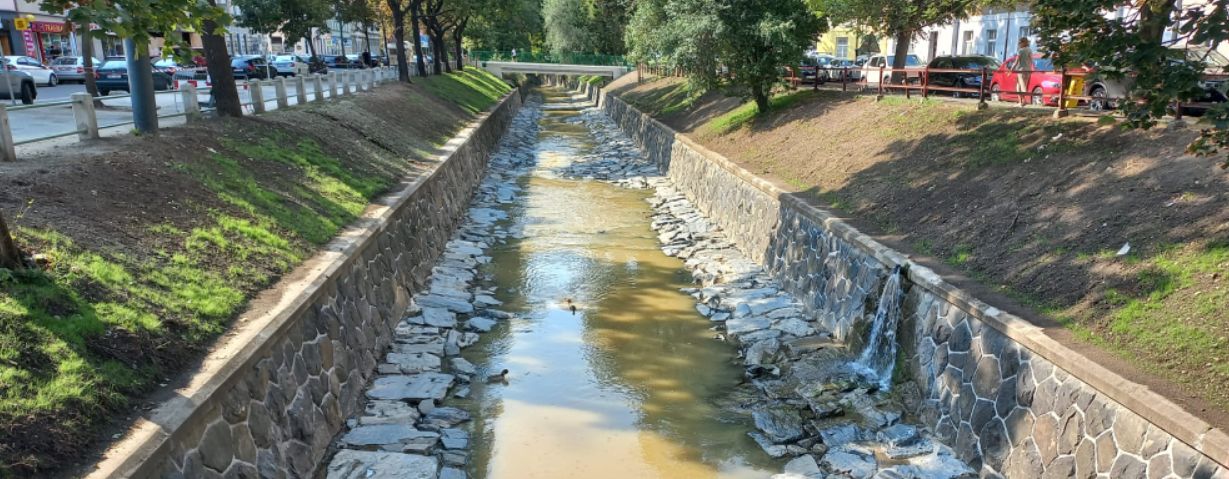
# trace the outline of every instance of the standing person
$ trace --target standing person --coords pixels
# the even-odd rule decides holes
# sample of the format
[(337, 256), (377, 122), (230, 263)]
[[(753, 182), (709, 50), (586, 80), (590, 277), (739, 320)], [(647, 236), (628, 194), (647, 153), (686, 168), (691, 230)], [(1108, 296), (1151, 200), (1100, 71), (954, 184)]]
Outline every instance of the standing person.
[(517, 51), (514, 47), (511, 51), (512, 61), (515, 62), (517, 61)]
[(1016, 59), (1012, 68), (1017, 73), (1017, 94), (1021, 107), (1027, 105), (1032, 99), (1029, 89), (1031, 73), (1034, 69), (1033, 54), (1030, 48), (1030, 42), (1028, 38), (1022, 36), (1018, 43), (1018, 50)]

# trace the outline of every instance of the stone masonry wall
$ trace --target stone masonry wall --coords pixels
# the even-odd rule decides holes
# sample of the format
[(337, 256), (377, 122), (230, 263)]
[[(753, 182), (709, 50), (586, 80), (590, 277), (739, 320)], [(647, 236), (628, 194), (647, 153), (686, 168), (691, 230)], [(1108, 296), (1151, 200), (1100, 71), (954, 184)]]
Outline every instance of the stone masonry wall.
[(1051, 339), (1039, 328), (981, 302), (949, 284), (932, 271), (873, 240), (828, 213), (808, 205), (602, 91), (599, 95), (600, 106), (668, 175), (680, 189), (748, 255), (761, 263), (838, 339), (857, 342), (858, 326), (873, 317), (883, 279), (893, 265), (908, 265), (908, 290), (900, 334), (909, 372), (921, 392), (917, 417), (985, 477), (1229, 478), (1229, 437), (1140, 385), (1131, 383)]
[(156, 427), (110, 466), (94, 475), (113, 477), (239, 477), (252, 478), (313, 477), (334, 436), (344, 427), (344, 420), (363, 408), (362, 394), (393, 337), (392, 328), (401, 319), (412, 294), (421, 290), (436, 260), (462, 218), (472, 194), (483, 177), (489, 157), (522, 102), (520, 92), (513, 92), (486, 116), (445, 146), (445, 154), (435, 169), (381, 200), (357, 225), (346, 230), (319, 255), (295, 271), (301, 276), (275, 295), (276, 306), (265, 312), (269, 323), (222, 366), (196, 394), (167, 402), (150, 419)]

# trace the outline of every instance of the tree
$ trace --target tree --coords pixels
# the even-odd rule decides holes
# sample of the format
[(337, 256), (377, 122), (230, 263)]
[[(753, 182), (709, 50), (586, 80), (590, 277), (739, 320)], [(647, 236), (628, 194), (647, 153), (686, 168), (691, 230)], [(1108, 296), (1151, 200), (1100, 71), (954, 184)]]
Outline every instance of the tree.
[[(1171, 109), (1174, 102), (1194, 100), (1203, 94), (1200, 77), (1209, 69), (1207, 49), (1178, 50), (1168, 45), (1200, 45), (1214, 47), (1229, 39), (1229, 0), (1213, 0), (1183, 8), (1178, 0), (1036, 0), (1033, 24), (1042, 50), (1053, 52), (1056, 65), (1094, 65), (1108, 76), (1122, 78), (1130, 74), (1131, 79), (1128, 98), (1118, 104), (1125, 114), (1127, 127), (1149, 129)], [(1188, 147), (1188, 152), (1200, 155), (1213, 155), (1229, 146), (1229, 104), (1220, 103), (1204, 114), (1204, 119), (1209, 125)], [(1128, 11), (1127, 15), (1107, 15), (1116, 11)], [(1229, 167), (1229, 157), (1222, 166)]]
[(411, 23), (413, 27), (413, 46), (415, 54), (415, 61), (418, 76), (426, 76), (425, 58), (423, 54), (422, 47), (420, 26), (422, 15), (422, 4), (424, 0), (409, 0), (410, 4), (411, 19)]
[[(356, 23), (364, 26), (364, 37), (367, 38), (368, 25), (372, 22), (375, 16), (375, 12), (368, 0), (332, 0), (335, 17), (341, 25), (349, 23)], [(370, 45), (368, 40), (366, 48), (369, 53)], [(342, 44), (344, 51), (344, 38)]]
[[(85, 1), (75, 0), (40, 0), (39, 5), (43, 11), (53, 14), (64, 14), (71, 23), (79, 25), (97, 25), (99, 30), (113, 32), (119, 37), (131, 40), (138, 56), (145, 57), (153, 32), (202, 31), (206, 21), (225, 26), (231, 18), (221, 8), (196, 0), (162, 0), (158, 1), (136, 0)], [(163, 53), (167, 56), (190, 51), (189, 39), (182, 35), (164, 35)], [(139, 126), (150, 111), (133, 110), (134, 119)], [(153, 85), (153, 70), (140, 72), (146, 85)], [(152, 91), (144, 93), (152, 97)]]
[(717, 72), (723, 59), (719, 55), (719, 38), (723, 30), (722, 24), (716, 13), (719, 7), (718, 0), (639, 0), (626, 29), (626, 42), (629, 59), (635, 62), (641, 62), (679, 69), (686, 72), (691, 88), (698, 91), (716, 86)]
[(895, 49), (893, 53), (893, 82), (903, 81), (909, 47), (914, 39), (929, 25), (945, 24), (967, 16), (980, 6), (1003, 2), (996, 0), (806, 0), (809, 6), (818, 14), (828, 18), (832, 24), (852, 23), (865, 26), (877, 34), (895, 39)]
[(498, 0), (485, 2), (481, 9), (473, 10), (470, 22), (468, 26), (467, 44), (471, 49), (505, 51), (515, 48), (521, 50), (531, 50), (542, 47), (545, 35), (543, 28), (542, 12), (539, 0)]
[(0, 269), (17, 270), (23, 267), (21, 255), (12, 237), (2, 214), (0, 214)]
[(626, 51), (626, 44), (624, 39), (625, 28), (629, 21), (629, 15), (633, 5), (633, 0), (587, 0), (589, 4), (588, 12), (590, 35), (590, 46), (597, 53), (615, 55), (623, 55)]
[(544, 0), (542, 8), (542, 15), (544, 22), (547, 46), (552, 53), (559, 54), (570, 52), (591, 51), (590, 24), (589, 10), (586, 0)]
[(269, 34), (280, 31), (288, 38), (308, 38), (308, 45), (313, 57), (317, 55), (314, 44), (310, 39), (313, 29), (320, 31), (327, 31), (326, 23), (333, 13), (332, 7), (328, 0), (233, 0), (242, 11), (237, 23), (258, 33)]
[(445, 43), (448, 25), (444, 19), (448, 13), (444, 10), (445, 0), (425, 0), (425, 7), (422, 17), (422, 22), (427, 29), (433, 52), (433, 73), (439, 75), (445, 70), (451, 73), (451, 67), (448, 62), (448, 55)]
[[(207, 70), (211, 83), (211, 100), (219, 116), (238, 117), (242, 116), (242, 104), (239, 97), (231, 63), (231, 58), (227, 50), (224, 37), (224, 26), (211, 19), (205, 19), (202, 23), (202, 41)], [(216, 0), (209, 0), (210, 4), (216, 5)]]
[(760, 113), (766, 112), (769, 108), (769, 95), (772, 85), (778, 82), (782, 65), (796, 64), (801, 60), (805, 50), (826, 24), (805, 7), (802, 0), (724, 0), (717, 12), (720, 28), (718, 37), (721, 58), (733, 74), (733, 82), (748, 89)]
[[(93, 37), (90, 32), (89, 24), (81, 24), (78, 28), (77, 36), (81, 39), (84, 82), (86, 91), (91, 97), (99, 97), (100, 95), (96, 85), (96, 79), (94, 75), (94, 71), (97, 66), (93, 64), (94, 55), (93, 48)], [(96, 106), (101, 104), (99, 100), (95, 100)]]
[[(405, 51), (405, 18), (406, 10), (403, 6), (402, 0), (387, 0), (387, 4), (392, 18), (393, 28), (393, 34), (397, 47), (396, 52), (399, 80), (407, 83), (411, 83), (408, 63), (408, 58)], [(412, 9), (417, 9), (417, 3), (422, 0), (408, 0), (407, 8)], [(415, 43), (417, 43), (417, 28), (415, 25)]]

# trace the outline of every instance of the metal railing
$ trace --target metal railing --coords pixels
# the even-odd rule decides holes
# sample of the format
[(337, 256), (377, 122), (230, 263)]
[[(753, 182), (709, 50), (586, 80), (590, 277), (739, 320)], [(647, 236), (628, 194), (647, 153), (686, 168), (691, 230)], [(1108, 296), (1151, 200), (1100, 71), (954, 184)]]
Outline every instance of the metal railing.
[[(15, 147), (21, 145), (76, 135), (81, 140), (101, 138), (100, 131), (133, 125), (132, 119), (101, 123), (95, 101), (105, 106), (107, 102), (129, 98), (131, 94), (110, 95), (103, 97), (92, 97), (87, 93), (73, 93), (69, 100), (8, 107), (0, 103), (0, 161), (15, 161), (17, 157)], [(349, 95), (355, 92), (368, 91), (381, 84), (397, 80), (398, 74), (394, 67), (377, 68), (348, 70), (294, 77), (280, 77), (268, 80), (253, 80), (237, 82), (240, 93), (241, 105), (246, 113), (259, 114), (270, 110), (289, 107), (292, 103), (298, 105)], [(158, 120), (183, 117), (188, 124), (200, 121), (206, 114), (214, 111), (210, 101), (202, 104), (200, 96), (212, 94), (212, 87), (198, 88), (194, 83), (185, 83), (178, 88), (156, 93), (156, 99), (170, 97), (159, 109), (165, 106), (171, 112), (157, 115)], [(10, 115), (39, 110), (39, 119), (46, 119), (55, 108), (71, 107), (72, 116), (71, 129), (14, 140)], [(266, 95), (266, 89), (272, 89), (272, 95)], [(292, 82), (294, 93), (290, 94)]]
[(468, 52), (471, 61), (500, 61), (532, 63), (568, 64), (577, 65), (612, 66), (631, 66), (624, 56), (584, 53), (563, 53), (557, 54), (545, 52), (518, 51), (515, 56), (509, 51), (497, 51), (473, 50)]
[[(1024, 90), (1019, 89), (1018, 76), (1022, 71), (1010, 71), (1011, 77), (997, 78), (1005, 72), (987, 67), (972, 69), (918, 67), (895, 68), (881, 66), (876, 68), (854, 67), (815, 67), (813, 76), (805, 78), (801, 68), (785, 67), (783, 81), (794, 88), (809, 80), (815, 90), (830, 82), (834, 85), (839, 82), (843, 92), (855, 87), (863, 91), (874, 90), (878, 99), (892, 92), (901, 93), (907, 98), (919, 93), (925, 99), (937, 93), (967, 96), (977, 100), (981, 109), (987, 107), (987, 101), (1015, 101), (1035, 106), (1055, 108), (1055, 116), (1066, 116), (1069, 109), (1084, 106), (1098, 112), (1111, 110), (1129, 99), (1111, 95), (1100, 79), (1090, 82), (1088, 77), (1095, 76), (1095, 71), (1083, 68), (1029, 71), (1030, 79)], [(1180, 119), (1185, 111), (1206, 108), (1205, 102), (1178, 102), (1171, 106), (1173, 115)], [(1218, 82), (1229, 81), (1229, 74), (1204, 74), (1203, 82)], [(935, 83), (937, 78), (945, 81)]]

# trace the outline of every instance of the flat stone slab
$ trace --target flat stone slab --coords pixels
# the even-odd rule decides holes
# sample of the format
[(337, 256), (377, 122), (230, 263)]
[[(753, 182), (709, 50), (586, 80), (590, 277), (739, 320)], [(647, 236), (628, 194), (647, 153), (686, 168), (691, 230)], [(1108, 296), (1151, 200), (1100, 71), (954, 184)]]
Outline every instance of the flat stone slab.
[(434, 307), (428, 307), (424, 306), (422, 310), (423, 321), (426, 325), (439, 328), (454, 328), (456, 325), (456, 314), (444, 308)]
[(801, 438), (804, 434), (802, 427), (802, 419), (797, 411), (787, 408), (778, 407), (752, 411), (752, 416), (756, 427), (775, 443), (782, 443), (791, 442)]
[(847, 476), (854, 479), (868, 479), (876, 474), (878, 467), (877, 462), (873, 455), (860, 453), (846, 447), (841, 447), (830, 451), (822, 458), (822, 466), (830, 472)]
[(381, 424), (379, 425), (369, 425), (356, 427), (342, 437), (341, 442), (346, 445), (358, 447), (369, 446), (380, 446), (392, 444), (398, 445), (418, 439), (440, 437), (437, 433), (418, 430), (408, 425), (392, 424)]
[(348, 450), (340, 450), (328, 465), (326, 479), (437, 479), (438, 461), (434, 456), (427, 456), (397, 453)]
[(437, 356), (444, 356), (445, 346), (443, 338), (436, 336), (429, 343), (408, 344), (400, 343), (393, 346), (396, 353), (409, 354), (429, 354)]
[(476, 317), (468, 320), (466, 324), (469, 329), (485, 333), (490, 331), (497, 323), (495, 320), (483, 317)]
[(398, 368), (400, 372), (408, 374), (430, 371), (438, 371), (441, 366), (441, 361), (439, 357), (435, 355), (427, 353), (409, 353), (391, 352), (386, 357), (386, 363), (394, 365)]
[(441, 435), (441, 442), (446, 449), (467, 449), (469, 445), (469, 434), (466, 430), (451, 428), (445, 428), (440, 431)]
[(431, 307), (448, 309), (453, 312), (463, 314), (472, 314), (475, 310), (472, 304), (467, 301), (451, 297), (434, 294), (430, 294), (416, 298), (416, 302), (424, 308)]
[(372, 399), (401, 400), (424, 400), (428, 399), (439, 400), (444, 398), (455, 377), (449, 374), (435, 373), (429, 372), (405, 376), (393, 376), (377, 378), (372, 387), (367, 393), (368, 397)]
[(368, 402), (365, 408), (364, 416), (360, 417), (358, 423), (364, 425), (391, 424), (411, 425), (417, 421), (420, 416), (419, 410), (402, 401), (374, 400)]
[(739, 316), (726, 321), (725, 325), (728, 333), (734, 335), (740, 335), (769, 328), (772, 323), (767, 318), (760, 316)]

